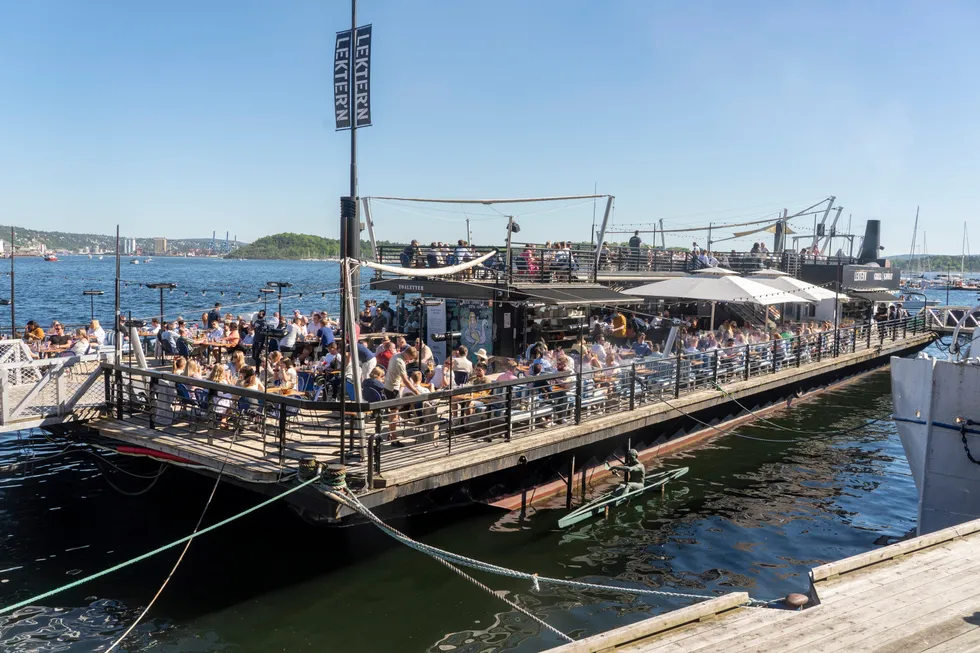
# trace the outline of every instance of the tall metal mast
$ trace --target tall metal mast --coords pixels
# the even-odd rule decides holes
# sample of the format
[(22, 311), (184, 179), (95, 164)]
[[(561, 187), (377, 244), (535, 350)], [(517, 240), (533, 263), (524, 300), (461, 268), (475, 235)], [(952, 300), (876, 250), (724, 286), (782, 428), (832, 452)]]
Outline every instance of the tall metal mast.
[(909, 263), (910, 272), (914, 263), (915, 248), (916, 244), (917, 236), (917, 229), (919, 213), (919, 206), (917, 206), (916, 214), (915, 219), (913, 231), (912, 242), (910, 250)]
[(961, 250), (961, 269), (960, 274), (963, 275), (965, 270), (965, 262), (967, 247), (967, 223), (964, 221), (963, 240)]

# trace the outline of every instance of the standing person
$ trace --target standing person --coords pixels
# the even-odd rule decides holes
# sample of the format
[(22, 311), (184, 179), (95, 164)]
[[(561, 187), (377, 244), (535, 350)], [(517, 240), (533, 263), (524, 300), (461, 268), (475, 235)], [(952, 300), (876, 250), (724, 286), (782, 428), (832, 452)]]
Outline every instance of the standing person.
[(626, 333), (627, 321), (625, 316), (618, 309), (613, 312), (610, 334), (614, 344), (618, 346), (622, 346), (626, 344)]
[[(384, 387), (386, 399), (393, 399), (402, 395), (402, 391), (405, 387), (411, 394), (418, 395), (421, 391), (408, 375), (407, 366), (415, 361), (417, 357), (417, 353), (414, 347), (409, 347), (404, 351), (396, 354), (392, 357), (385, 375)], [(389, 422), (389, 438), (394, 440), (398, 419), (398, 408), (392, 410)]]
[(207, 317), (206, 324), (210, 325), (216, 322), (222, 322), (221, 306), (222, 306), (220, 302), (216, 302), (213, 309), (207, 313)]
[(629, 246), (631, 250), (631, 269), (635, 270), (639, 270), (640, 250), (642, 242), (639, 236), (639, 232), (637, 229), (629, 240)]

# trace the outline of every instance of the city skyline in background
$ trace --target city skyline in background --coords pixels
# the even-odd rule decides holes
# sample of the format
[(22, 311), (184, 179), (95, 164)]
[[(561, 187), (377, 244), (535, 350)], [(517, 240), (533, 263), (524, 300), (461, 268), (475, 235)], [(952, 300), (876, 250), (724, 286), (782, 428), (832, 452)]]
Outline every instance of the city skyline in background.
[[(649, 230), (659, 218), (667, 229), (735, 223), (797, 211), (832, 194), (843, 208), (839, 230), (862, 235), (866, 219), (882, 219), (886, 256), (908, 254), (916, 206), (921, 206), (919, 233), (928, 232), (929, 253), (958, 253), (977, 199), (970, 183), (980, 162), (980, 130), (973, 119), (979, 91), (969, 80), (980, 59), (973, 37), (980, 9), (969, 3), (871, 2), (701, 4), (509, 2), (470, 6), (438, 1), (417, 7), (391, 1), (361, 1), (359, 24), (373, 23), (372, 127), (359, 131), (360, 194), (465, 198), (609, 193), (617, 197), (610, 231)], [(333, 131), (331, 74), (334, 33), (350, 25), (346, 3), (178, 2), (159, 7), (64, 1), (5, 6), (0, 24), (0, 70), (0, 118), (8, 128), (0, 154), (0, 220), (34, 229), (111, 234), (118, 222), (126, 233), (143, 238), (203, 238), (228, 230), (245, 242), (283, 231), (338, 237), (339, 197), (347, 193), (348, 134)], [(502, 244), (508, 215), (516, 213), (523, 241), (591, 240), (594, 208), (590, 201), (509, 207), (438, 205), (377, 201), (372, 203), (377, 239), (396, 241), (465, 239), (467, 217), (473, 242)], [(667, 234), (666, 245), (686, 246), (706, 240), (704, 234)], [(742, 250), (768, 233), (727, 243)], [(802, 236), (814, 225), (808, 218), (792, 223)]]

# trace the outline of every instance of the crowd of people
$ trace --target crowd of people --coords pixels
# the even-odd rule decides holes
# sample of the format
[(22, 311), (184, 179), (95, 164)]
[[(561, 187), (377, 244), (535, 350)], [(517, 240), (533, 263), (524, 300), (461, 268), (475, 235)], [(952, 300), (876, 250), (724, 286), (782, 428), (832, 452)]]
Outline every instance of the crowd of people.
[(22, 338), (28, 345), (34, 357), (79, 356), (98, 352), (100, 347), (105, 346), (107, 335), (98, 320), (93, 319), (87, 326), (80, 326), (73, 328), (68, 328), (61, 322), (57, 320), (52, 321), (47, 331), (35, 320), (31, 320), (26, 323)]

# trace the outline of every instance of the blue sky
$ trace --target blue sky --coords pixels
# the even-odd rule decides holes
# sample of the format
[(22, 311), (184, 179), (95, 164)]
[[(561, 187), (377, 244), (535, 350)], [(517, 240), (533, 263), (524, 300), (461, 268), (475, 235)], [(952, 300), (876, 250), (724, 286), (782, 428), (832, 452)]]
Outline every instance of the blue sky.
[[(972, 2), (706, 2), (501, 0), (492, 2), (362, 0), (359, 23), (374, 23), (373, 126), (359, 132), (361, 194), (442, 197), (499, 197), (583, 194), (598, 190), (616, 195), (615, 223), (632, 224), (663, 218), (668, 227), (749, 219), (803, 207), (834, 194), (859, 231), (868, 218), (884, 219), (886, 254), (908, 253), (916, 205), (921, 205), (931, 253), (959, 253), (963, 221), (974, 222), (980, 166), (979, 4)], [(286, 230), (337, 236), (338, 197), (347, 193), (349, 136), (332, 128), (331, 61), (334, 33), (350, 24), (345, 2), (238, 0), (143, 2), (50, 0), (0, 4), (0, 221), (38, 228), (110, 233), (118, 221), (133, 236), (191, 237), (229, 230), (244, 240)], [(378, 238), (444, 240), (465, 236), (463, 208), (375, 204)], [(561, 205), (514, 207), (526, 239), (588, 240), (593, 205), (579, 205), (530, 216)], [(485, 206), (468, 210), (476, 243), (501, 242), (505, 220)], [(689, 245), (685, 234), (667, 241)]]

